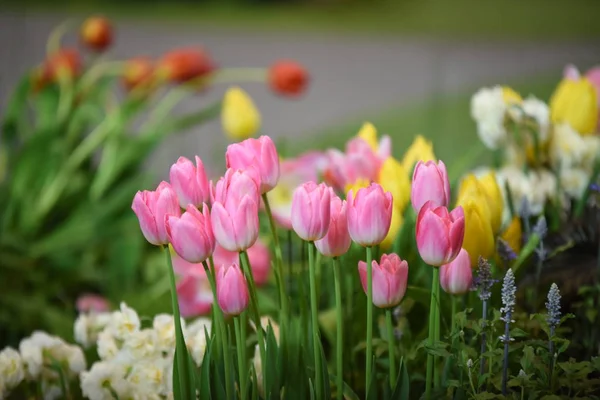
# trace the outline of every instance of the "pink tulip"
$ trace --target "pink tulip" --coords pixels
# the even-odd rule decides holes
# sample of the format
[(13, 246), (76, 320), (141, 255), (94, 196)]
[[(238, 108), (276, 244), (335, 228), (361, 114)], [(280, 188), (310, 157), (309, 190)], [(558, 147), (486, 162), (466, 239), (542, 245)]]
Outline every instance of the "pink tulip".
[(176, 288), (181, 317), (188, 318), (209, 314), (213, 303), (213, 294), (207, 276), (202, 268), (196, 274), (183, 276), (181, 280), (177, 284)]
[(219, 306), (225, 314), (232, 315), (239, 315), (247, 308), (249, 300), (249, 295), (245, 277), (237, 263), (219, 268), (217, 278), (217, 298)]
[(294, 190), (292, 201), (292, 225), (294, 230), (301, 239), (308, 241), (314, 241), (323, 238), (328, 231), (330, 220), (330, 189), (323, 183), (317, 185), (316, 183), (311, 181), (303, 184)]
[(459, 253), (461, 249), (464, 237), (465, 223), (464, 212), (461, 206), (456, 208), (449, 213), (447, 208), (443, 206), (436, 207), (432, 201), (428, 201), (421, 208), (418, 215), (416, 225), (416, 237), (418, 250), (423, 260), (428, 264), (434, 266), (439, 266), (449, 263), (455, 259)]
[(470, 258), (469, 254), (465, 249), (461, 249), (457, 257), (451, 262), (440, 267), (440, 283), (445, 292), (455, 295), (463, 294), (469, 291), (473, 280)]
[(79, 312), (84, 313), (94, 312), (99, 313), (108, 311), (109, 307), (109, 302), (103, 297), (99, 295), (86, 293), (77, 298), (76, 307)]
[(178, 196), (181, 208), (187, 208), (188, 203), (200, 208), (201, 203), (210, 203), (210, 195), (209, 184), (203, 163), (199, 157), (195, 155), (196, 166), (188, 159), (184, 157), (180, 157), (175, 164), (172, 165), (170, 171), (170, 183)]
[(421, 208), (427, 201), (431, 201), (436, 206), (448, 206), (450, 199), (450, 186), (445, 164), (440, 160), (436, 165), (436, 161), (427, 161), (426, 163), (419, 161), (415, 167), (412, 180), (411, 196), (411, 200), (414, 210), (418, 213)]
[(348, 230), (353, 241), (363, 246), (371, 246), (376, 245), (382, 242), (388, 233), (390, 227), (392, 214), (393, 200), (391, 193), (385, 192), (379, 184), (373, 183), (369, 187), (358, 190), (354, 197), (352, 190), (348, 193), (347, 202)]
[(204, 267), (202, 263), (192, 263), (185, 260), (173, 251), (171, 254), (171, 258), (173, 266), (174, 272), (179, 276), (185, 277), (190, 275), (198, 277), (199, 276), (205, 276)]
[(259, 223), (258, 212), (260, 201), (259, 185), (257, 183), (258, 179), (254, 176), (252, 170), (238, 170), (228, 169), (224, 177), (217, 182), (214, 192), (214, 202), (211, 212), (211, 220), (214, 234), (217, 242), (226, 249), (232, 251), (242, 251), (252, 246), (258, 237), (259, 229)]
[(187, 261), (193, 263), (200, 263), (204, 261), (213, 253), (215, 245), (215, 240), (212, 228), (208, 207), (204, 202), (202, 214), (194, 205), (189, 204), (186, 211), (181, 217), (173, 216), (168, 216), (166, 227), (169, 240), (178, 255)]
[(321, 239), (315, 241), (315, 245), (321, 254), (331, 257), (341, 256), (347, 252), (351, 244), (351, 239), (348, 231), (347, 208), (346, 201), (342, 201), (339, 197), (335, 195), (334, 191), (330, 188), (330, 221), (329, 228), (326, 235)]
[(166, 217), (170, 215), (177, 216), (181, 216), (181, 211), (176, 193), (169, 183), (163, 181), (159, 185), (156, 191), (138, 191), (135, 196), (132, 204), (132, 208), (138, 219), (143, 234), (147, 241), (155, 245), (163, 245), (169, 242), (166, 230)]
[[(359, 137), (355, 137), (346, 144), (346, 155), (355, 175), (352, 182), (360, 178), (371, 180), (376, 180), (383, 161), (378, 154), (374, 152), (370, 145), (363, 139)], [(388, 149), (384, 149), (385, 152)]]
[(276, 147), (271, 138), (267, 136), (262, 136), (258, 139), (250, 138), (239, 143), (235, 143), (228, 146), (226, 153), (226, 163), (228, 168), (239, 169), (245, 169), (249, 167), (256, 168), (259, 172), (261, 184), (260, 189), (261, 193), (267, 193), (277, 185), (279, 179), (280, 171), (279, 158)]
[(567, 64), (569, 65), (566, 65), (563, 71), (563, 77), (570, 80), (579, 80), (581, 76), (579, 71), (577, 67), (576, 66), (572, 64)]
[[(379, 265), (374, 259), (372, 262), (372, 272), (373, 304), (380, 308), (387, 308), (395, 306), (399, 304), (406, 292), (408, 280), (408, 263), (397, 255), (393, 254), (383, 254)], [(358, 269), (362, 286), (365, 293), (367, 293), (367, 263), (361, 260), (358, 265)]]
[[(261, 286), (267, 283), (268, 281), (271, 268), (271, 257), (269, 249), (259, 238), (252, 247), (247, 249), (247, 252), (254, 279), (257, 286)], [(226, 265), (230, 265), (234, 263), (239, 263), (239, 253), (227, 250), (222, 247), (217, 245), (213, 254), (214, 263), (216, 268)]]

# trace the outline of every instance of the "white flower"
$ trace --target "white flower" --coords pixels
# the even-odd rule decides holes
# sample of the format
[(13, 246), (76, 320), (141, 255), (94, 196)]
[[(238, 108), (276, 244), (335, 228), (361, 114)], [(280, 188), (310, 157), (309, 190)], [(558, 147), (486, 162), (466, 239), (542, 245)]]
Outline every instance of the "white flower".
[(125, 379), (126, 370), (120, 365), (109, 362), (102, 361), (94, 364), (90, 370), (86, 372), (82, 372), (80, 376), (80, 383), (82, 394), (91, 400), (111, 400), (114, 398), (111, 392), (111, 389), (115, 391), (121, 399), (121, 394), (125, 394), (128, 388), (128, 384)]
[(104, 330), (98, 335), (97, 346), (97, 353), (101, 360), (109, 360), (115, 357), (119, 350), (119, 346), (116, 340), (112, 334), (110, 330)]
[(60, 398), (63, 397), (63, 393), (61, 388), (58, 383), (50, 383), (43, 379), (42, 384), (42, 388), (43, 396), (44, 400), (55, 400)]
[(589, 182), (590, 177), (588, 173), (582, 169), (574, 168), (564, 169), (560, 171), (560, 183), (562, 190), (564, 190), (566, 194), (572, 198), (576, 199), (580, 199), (586, 189)]
[(600, 155), (600, 136), (596, 135), (587, 135), (582, 137), (585, 145), (585, 150), (583, 154), (582, 161), (582, 167), (591, 174), (593, 170), (594, 165), (596, 161)]
[(508, 198), (508, 193), (505, 186), (508, 186), (510, 191), (512, 203), (514, 205), (516, 213), (520, 212), (520, 207), (524, 198), (528, 192), (529, 182), (528, 178), (521, 169), (511, 165), (508, 165), (498, 170), (496, 174), (496, 178), (498, 185), (502, 192), (504, 205), (503, 222), (506, 223), (510, 220), (510, 214)]
[[(0, 386), (4, 386), (8, 389), (11, 389), (15, 387), (24, 379), (25, 373), (22, 360), (20, 354), (15, 349), (8, 347), (0, 352), (0, 376), (4, 384)], [(0, 388), (0, 394), (2, 391)]]
[(578, 132), (571, 128), (570, 124), (562, 124), (555, 126), (552, 141), (550, 148), (550, 161), (553, 166), (560, 169), (567, 168), (580, 165), (583, 160), (584, 155), (586, 151), (586, 143)]
[(87, 348), (96, 342), (98, 337), (98, 333), (102, 331), (111, 320), (112, 316), (111, 313), (97, 313), (93, 312), (91, 313), (83, 313), (79, 315), (74, 324), (74, 336), (76, 342)]
[(159, 352), (157, 345), (158, 339), (156, 331), (152, 329), (143, 329), (143, 330), (131, 332), (127, 337), (126, 335), (123, 346), (123, 350), (128, 351), (134, 359), (140, 360), (152, 357), (157, 356)]
[(145, 362), (137, 363), (133, 368), (127, 378), (134, 388), (136, 393), (139, 395), (145, 394), (144, 398), (151, 398), (147, 396), (154, 395), (165, 394), (167, 390), (167, 380), (172, 377), (167, 375), (168, 369), (168, 365), (173, 363), (169, 360), (166, 360), (161, 357), (147, 360)]
[(205, 332), (203, 331), (198, 331), (195, 336), (192, 336), (186, 339), (186, 345), (196, 365), (200, 367), (202, 363), (207, 344)]
[[(154, 317), (153, 323), (153, 327), (157, 334), (157, 345), (160, 351), (169, 353), (174, 351), (176, 339), (175, 334), (174, 316), (167, 314), (159, 314)], [(182, 328), (185, 332), (185, 322), (182, 318), (181, 321)]]
[(184, 332), (187, 338), (188, 335), (192, 337), (196, 335), (199, 331), (200, 332), (204, 333), (205, 329), (210, 337), (211, 331), (211, 319), (200, 317), (202, 318), (197, 318), (194, 322), (188, 325)]
[(522, 106), (524, 113), (531, 118), (535, 120), (539, 128), (537, 132), (538, 138), (540, 144), (545, 142), (549, 139), (550, 116), (550, 110), (546, 103), (531, 95), (523, 101)]
[(108, 326), (113, 336), (118, 340), (125, 340), (127, 336), (133, 332), (138, 331), (140, 327), (140, 320), (136, 311), (128, 307), (125, 303), (121, 303), (120, 307), (120, 311), (113, 312), (111, 320)]
[(85, 357), (82, 350), (79, 346), (73, 345), (67, 345), (64, 352), (67, 360), (70, 371), (74, 374), (78, 374), (86, 369), (86, 362)]
[(478, 134), (480, 139), (488, 149), (496, 149), (502, 145), (507, 140), (507, 133), (504, 124), (504, 117), (506, 110), (502, 87), (496, 86), (492, 88), (483, 88), (474, 94), (471, 100), (471, 115), (477, 124)]
[(531, 171), (528, 176), (529, 181), (528, 185), (527, 196), (530, 210), (533, 215), (537, 215), (543, 212), (546, 202), (550, 199), (555, 197), (557, 193), (557, 182), (555, 176), (549, 171), (545, 169), (538, 169), (540, 170)]
[(20, 342), (19, 349), (28, 379), (36, 379), (39, 375), (42, 369), (43, 363), (42, 351), (42, 347), (38, 344), (30, 337), (24, 339)]

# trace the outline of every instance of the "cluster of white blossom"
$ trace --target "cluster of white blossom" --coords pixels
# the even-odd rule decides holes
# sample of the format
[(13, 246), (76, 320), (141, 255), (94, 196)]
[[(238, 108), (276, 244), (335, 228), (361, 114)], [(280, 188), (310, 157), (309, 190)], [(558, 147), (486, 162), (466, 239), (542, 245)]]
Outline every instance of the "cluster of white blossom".
[[(153, 320), (152, 327), (142, 328), (139, 316), (135, 311), (123, 303), (118, 311), (102, 314), (82, 314), (75, 323), (76, 340), (81, 344), (89, 345), (95, 341), (100, 360), (92, 365), (89, 370), (81, 373), (80, 379), (82, 394), (91, 400), (112, 399), (116, 395), (120, 398), (159, 399), (172, 398), (172, 373), (175, 344), (175, 329), (173, 316), (165, 314), (156, 315)], [(187, 326), (182, 322), (187, 346), (197, 366), (201, 364), (206, 345), (205, 328), (210, 335), (210, 319), (199, 319)]]
[(69, 344), (59, 337), (53, 336), (41, 331), (36, 331), (29, 337), (23, 339), (20, 343), (18, 351), (9, 346), (0, 352), (0, 398), (3, 398), (23, 382), (38, 382), (46, 400), (50, 400), (63, 397), (62, 380), (70, 381), (86, 369), (86, 361), (83, 352), (79, 346)]

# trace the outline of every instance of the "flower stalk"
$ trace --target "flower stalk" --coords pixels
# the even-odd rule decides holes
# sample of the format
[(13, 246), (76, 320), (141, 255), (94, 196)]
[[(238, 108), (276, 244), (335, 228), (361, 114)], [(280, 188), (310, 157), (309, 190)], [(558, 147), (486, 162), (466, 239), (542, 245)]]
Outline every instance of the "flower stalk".
[(336, 379), (337, 393), (337, 400), (343, 400), (343, 313), (342, 306), (341, 283), (341, 275), (339, 259), (338, 257), (333, 257), (334, 280), (336, 304), (336, 322), (337, 326), (336, 333), (337, 336), (336, 341), (336, 371), (337, 375)]
[(386, 323), (388, 339), (389, 366), (389, 372), (390, 386), (393, 390), (395, 386), (396, 374), (395, 346), (395, 340), (394, 329), (392, 319), (392, 309), (388, 308), (385, 312), (386, 318)]
[(372, 267), (372, 247), (367, 245), (366, 250), (367, 276), (367, 317), (366, 360), (366, 383), (365, 388), (368, 393), (371, 384), (372, 364), (372, 355), (373, 351), (372, 346), (373, 324), (373, 306)]
[(502, 392), (505, 397), (508, 393), (507, 385), (508, 379), (508, 364), (509, 360), (508, 356), (509, 350), (509, 344), (511, 340), (510, 333), (510, 325), (512, 321), (512, 317), (516, 300), (516, 291), (515, 278), (512, 269), (509, 269), (504, 278), (502, 290), (502, 301), (503, 307), (499, 310), (503, 315), (501, 319), (505, 324), (505, 328), (504, 335), (500, 337), (501, 340), (504, 344), (503, 366), (502, 381)]

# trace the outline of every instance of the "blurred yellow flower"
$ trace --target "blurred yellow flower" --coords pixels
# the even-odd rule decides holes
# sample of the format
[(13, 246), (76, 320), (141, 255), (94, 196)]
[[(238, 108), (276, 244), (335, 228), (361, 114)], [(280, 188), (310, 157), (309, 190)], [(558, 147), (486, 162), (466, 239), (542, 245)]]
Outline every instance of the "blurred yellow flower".
[(405, 153), (402, 162), (404, 169), (412, 176), (413, 171), (415, 164), (419, 161), (423, 161), (425, 162), (430, 160), (437, 161), (436, 157), (433, 151), (433, 147), (432, 142), (427, 140), (421, 135), (417, 135), (414, 140)]
[(392, 215), (390, 227), (387, 235), (384, 239), (380, 245), (383, 250), (389, 250), (393, 245), (402, 227), (404, 220), (403, 212), (399, 208), (394, 207), (392, 211)]
[(469, 253), (472, 268), (477, 266), (479, 256), (489, 259), (495, 252), (495, 240), (491, 224), (486, 214), (486, 207), (481, 203), (481, 198), (468, 196), (463, 198), (460, 205), (462, 206), (465, 214), (465, 233), (462, 247)]
[(255, 135), (260, 128), (261, 122), (261, 116), (252, 99), (245, 91), (238, 87), (230, 87), (224, 95), (221, 117), (222, 127), (227, 136), (232, 139), (237, 141), (246, 139)]
[(519, 93), (518, 93), (514, 90), (511, 88), (506, 86), (502, 86), (502, 89), (503, 99), (506, 104), (518, 104), (522, 103), (523, 100)]
[(395, 208), (402, 212), (410, 200), (410, 194), (411, 186), (410, 179), (407, 172), (401, 163), (392, 157), (388, 157), (384, 162), (379, 172), (377, 182), (382, 186), (385, 191), (389, 191), (392, 195), (394, 208)]
[(550, 101), (551, 118), (553, 123), (569, 123), (571, 127), (581, 134), (590, 134), (594, 133), (598, 120), (598, 101), (596, 91), (592, 83), (587, 78), (573, 79), (566, 79), (562, 80), (553, 94)]
[(476, 178), (474, 174), (469, 174), (463, 179), (459, 188), (458, 203), (460, 203), (462, 198), (469, 197), (473, 197), (481, 199), (481, 206), (491, 225), (494, 233), (499, 232), (502, 222), (502, 216), (504, 208), (504, 203), (502, 193), (497, 183), (495, 172), (491, 171), (480, 177)]
[(350, 183), (346, 185), (345, 189), (346, 195), (351, 189), (353, 192), (354, 197), (359, 189), (368, 187), (370, 185), (370, 181), (368, 179), (360, 178), (353, 183)]
[(510, 247), (517, 255), (521, 251), (522, 235), (521, 219), (516, 215), (511, 221), (507, 227), (502, 234), (501, 237)]
[(365, 122), (357, 135), (359, 137), (366, 141), (372, 149), (373, 151), (377, 153), (379, 147), (377, 135), (377, 130), (373, 124), (369, 122)]

